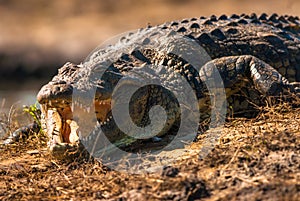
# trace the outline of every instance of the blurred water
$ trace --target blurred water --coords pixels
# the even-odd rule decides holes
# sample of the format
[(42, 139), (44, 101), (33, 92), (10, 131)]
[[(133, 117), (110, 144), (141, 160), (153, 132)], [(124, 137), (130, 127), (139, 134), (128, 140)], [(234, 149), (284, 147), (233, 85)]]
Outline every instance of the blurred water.
[(0, 90), (0, 112), (4, 112), (7, 113), (10, 109), (13, 106), (19, 108), (17, 107), (21, 107), (24, 105), (28, 105), (36, 103), (36, 94), (39, 92), (36, 90), (23, 90), (19, 91), (9, 90)]
[(5, 135), (6, 136), (12, 132), (17, 128), (27, 125), (33, 121), (32, 116), (31, 118), (29, 114), (23, 112), (23, 105), (28, 105), (35, 104), (36, 102), (36, 95), (38, 91), (36, 90), (0, 90), (0, 139), (3, 139)]

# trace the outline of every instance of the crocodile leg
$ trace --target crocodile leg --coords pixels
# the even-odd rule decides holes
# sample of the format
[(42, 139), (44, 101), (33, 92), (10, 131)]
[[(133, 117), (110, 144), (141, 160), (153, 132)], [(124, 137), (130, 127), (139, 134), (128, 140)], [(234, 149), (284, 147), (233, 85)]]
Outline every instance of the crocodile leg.
[(6, 145), (16, 143), (14, 142), (19, 142), (20, 140), (24, 140), (28, 138), (31, 133), (36, 133), (40, 130), (40, 126), (35, 122), (20, 128), (16, 130), (7, 138), (1, 143), (0, 144), (2, 144)]
[(213, 65), (218, 69), (223, 80), (229, 104), (236, 114), (241, 111), (244, 111), (243, 115), (248, 112), (251, 106), (259, 105), (263, 105), (265, 100), (261, 98), (274, 97), (282, 97), (294, 94), (300, 97), (299, 82), (295, 82), (291, 83), (274, 68), (256, 57), (249, 55), (244, 55), (240, 56), (233, 56), (217, 58), (207, 63), (200, 71), (200, 76), (203, 81), (210, 78), (204, 76), (211, 71), (210, 66)]

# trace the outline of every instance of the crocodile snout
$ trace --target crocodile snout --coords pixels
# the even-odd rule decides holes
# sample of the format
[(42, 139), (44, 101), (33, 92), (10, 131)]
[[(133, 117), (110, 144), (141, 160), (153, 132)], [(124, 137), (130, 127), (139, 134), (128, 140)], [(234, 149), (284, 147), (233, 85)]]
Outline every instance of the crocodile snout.
[(39, 92), (37, 96), (37, 99), (40, 104), (43, 104), (48, 103), (49, 105), (57, 103), (59, 104), (64, 103), (71, 103), (72, 99), (73, 88), (72, 85), (69, 84), (64, 81), (59, 81), (61, 82), (51, 82), (48, 84), (43, 86)]

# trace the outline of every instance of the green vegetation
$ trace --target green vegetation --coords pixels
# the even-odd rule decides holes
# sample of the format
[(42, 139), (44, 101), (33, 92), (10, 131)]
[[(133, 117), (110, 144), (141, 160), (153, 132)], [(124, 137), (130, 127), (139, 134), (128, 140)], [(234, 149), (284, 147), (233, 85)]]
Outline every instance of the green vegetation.
[[(41, 128), (41, 120), (40, 122), (41, 116), (41, 112), (39, 108), (38, 107), (38, 102), (35, 102), (37, 103), (28, 106), (26, 105), (23, 106), (23, 110), (24, 112), (29, 114), (39, 126)], [(40, 130), (41, 133), (41, 129)]]

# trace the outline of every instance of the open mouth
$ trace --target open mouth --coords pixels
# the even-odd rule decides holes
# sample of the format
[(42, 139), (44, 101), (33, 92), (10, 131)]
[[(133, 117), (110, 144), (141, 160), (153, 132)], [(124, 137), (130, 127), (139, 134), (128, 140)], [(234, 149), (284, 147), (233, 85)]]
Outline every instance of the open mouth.
[(43, 116), (42, 118), (43, 120), (43, 130), (47, 133), (50, 138), (50, 146), (52, 146), (56, 144), (65, 143), (69, 143), (73, 144), (77, 143), (79, 139), (78, 134), (78, 128), (77, 122), (73, 120), (73, 113), (71, 109), (70, 105), (66, 104), (60, 107), (53, 107), (52, 105), (48, 104), (42, 104), (41, 107), (42, 112)]
[[(87, 122), (92, 120), (85, 118), (84, 113), (89, 113), (91, 112), (89, 108), (80, 107), (76, 107), (76, 110), (81, 110), (76, 112), (77, 116), (74, 116), (74, 108), (70, 102), (66, 101), (52, 101), (54, 100), (41, 104), (42, 118), (42, 127), (44, 132), (46, 132), (49, 138), (48, 146), (51, 151), (57, 151), (57, 149), (61, 152), (65, 151), (66, 147), (75, 146), (79, 144), (79, 128), (82, 123)], [(110, 99), (106, 100), (94, 101), (95, 115), (99, 124), (105, 124), (109, 119), (108, 115), (111, 108)], [(84, 137), (90, 133), (81, 131), (81, 135)]]

